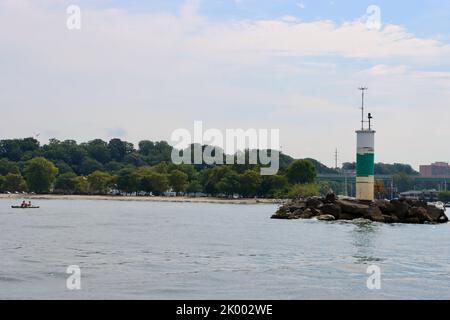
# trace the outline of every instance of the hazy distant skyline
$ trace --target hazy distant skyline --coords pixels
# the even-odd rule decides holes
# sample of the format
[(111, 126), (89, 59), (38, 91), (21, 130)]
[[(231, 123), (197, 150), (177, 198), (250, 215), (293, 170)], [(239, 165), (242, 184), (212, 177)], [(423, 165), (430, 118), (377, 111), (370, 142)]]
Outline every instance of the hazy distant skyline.
[[(278, 128), (283, 152), (296, 158), (312, 157), (330, 166), (334, 166), (334, 149), (339, 148), (340, 162), (355, 162), (355, 131), (360, 125), (360, 94), (356, 87), (368, 86), (367, 111), (373, 113), (376, 135), (376, 161), (409, 163), (416, 167), (436, 161), (450, 161), (450, 150), (445, 143), (450, 134), (450, 3), (441, 1), (335, 1), (178, 0), (128, 1), (0, 0), (0, 139), (28, 137), (40, 132), (39, 140), (44, 144), (51, 138), (87, 141), (96, 138), (108, 139), (117, 137), (136, 143), (140, 140), (169, 140), (172, 132), (179, 127), (193, 130), (194, 121), (201, 120), (207, 128)], [(72, 4), (80, 6), (82, 11), (81, 30), (66, 29), (66, 7)], [(376, 4), (381, 10), (381, 30), (369, 30), (365, 23), (366, 7)]]

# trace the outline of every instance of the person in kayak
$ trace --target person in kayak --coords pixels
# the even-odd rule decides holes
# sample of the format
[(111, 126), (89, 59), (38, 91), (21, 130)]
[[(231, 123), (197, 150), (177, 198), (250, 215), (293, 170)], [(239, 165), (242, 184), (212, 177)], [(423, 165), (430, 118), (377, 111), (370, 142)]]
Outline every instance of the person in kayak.
[(29, 201), (27, 205), (27, 207), (32, 207), (31, 201)]
[(25, 201), (23, 201), (21, 205), (21, 208), (23, 208), (27, 207), (27, 205)]

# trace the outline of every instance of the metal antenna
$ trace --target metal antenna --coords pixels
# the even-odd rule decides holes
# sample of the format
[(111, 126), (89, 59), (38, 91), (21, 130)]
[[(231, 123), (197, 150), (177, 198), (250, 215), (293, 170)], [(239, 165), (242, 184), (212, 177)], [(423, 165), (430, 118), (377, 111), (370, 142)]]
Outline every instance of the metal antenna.
[(371, 119), (373, 119), (373, 115), (372, 117), (371, 113), (368, 113), (368, 117), (369, 131), (371, 130)]
[(361, 88), (357, 88), (362, 92), (362, 107), (361, 105), (362, 115), (361, 123), (362, 127), (361, 130), (364, 130), (364, 103), (365, 91), (369, 90), (368, 89), (367, 87), (359, 87)]

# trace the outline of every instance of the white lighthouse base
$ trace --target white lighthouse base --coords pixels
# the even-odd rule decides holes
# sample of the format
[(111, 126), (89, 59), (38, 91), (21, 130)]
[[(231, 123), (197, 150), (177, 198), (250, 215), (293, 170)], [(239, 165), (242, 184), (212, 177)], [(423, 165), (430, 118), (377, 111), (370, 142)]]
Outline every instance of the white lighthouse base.
[(374, 201), (374, 191), (375, 179), (372, 175), (371, 177), (357, 177), (356, 182), (356, 197), (358, 200), (367, 201)]

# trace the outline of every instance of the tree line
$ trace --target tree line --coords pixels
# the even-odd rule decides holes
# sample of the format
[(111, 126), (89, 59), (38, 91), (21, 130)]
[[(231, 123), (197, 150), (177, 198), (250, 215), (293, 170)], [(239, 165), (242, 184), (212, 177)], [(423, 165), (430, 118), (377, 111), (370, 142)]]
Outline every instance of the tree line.
[[(272, 176), (261, 176), (259, 164), (229, 165), (176, 165), (171, 162), (172, 147), (166, 142), (140, 141), (136, 150), (133, 144), (119, 139), (113, 139), (108, 142), (98, 139), (79, 144), (73, 140), (60, 141), (55, 139), (50, 140), (48, 144), (41, 146), (38, 141), (32, 138), (27, 139), (0, 140), (0, 191), (69, 194), (87, 194), (98, 195), (110, 193), (131, 194), (146, 194), (161, 195), (168, 191), (179, 193), (200, 193), (214, 196), (271, 197), (287, 197), (298, 191), (319, 194), (320, 186), (313, 184), (317, 173), (313, 162), (309, 160), (296, 160), (284, 154), (280, 155), (280, 173)], [(324, 166), (316, 161), (316, 165)]]

